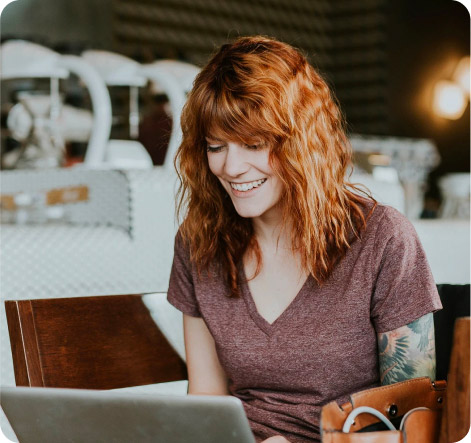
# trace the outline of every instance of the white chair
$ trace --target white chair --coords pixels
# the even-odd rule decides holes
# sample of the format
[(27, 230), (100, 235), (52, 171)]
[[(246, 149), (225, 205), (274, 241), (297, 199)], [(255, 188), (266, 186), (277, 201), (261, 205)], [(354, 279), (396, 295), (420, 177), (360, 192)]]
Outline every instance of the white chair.
[[(97, 71), (80, 57), (72, 55), (61, 55), (49, 49), (37, 44), (20, 40), (11, 40), (4, 43), (1, 48), (2, 81), (19, 78), (51, 78), (51, 107), (59, 100), (59, 79), (68, 78), (70, 74), (75, 74), (80, 78), (89, 91), (93, 109), (93, 123), (84, 162), (89, 167), (96, 167), (102, 164), (106, 144), (110, 134), (111, 126), (111, 101), (105, 85)], [(51, 117), (51, 128), (55, 124), (53, 115)]]

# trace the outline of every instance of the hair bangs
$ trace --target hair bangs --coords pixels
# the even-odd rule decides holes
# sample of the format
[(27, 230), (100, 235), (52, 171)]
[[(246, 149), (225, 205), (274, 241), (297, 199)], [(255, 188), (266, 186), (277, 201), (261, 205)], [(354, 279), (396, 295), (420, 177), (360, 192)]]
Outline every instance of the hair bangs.
[(273, 135), (272, 124), (265, 119), (261, 109), (264, 104), (255, 103), (246, 97), (225, 89), (224, 85), (221, 91), (211, 91), (206, 94), (206, 99), (199, 112), (200, 133), (206, 137), (215, 140), (239, 142), (248, 144), (260, 141), (271, 141)]

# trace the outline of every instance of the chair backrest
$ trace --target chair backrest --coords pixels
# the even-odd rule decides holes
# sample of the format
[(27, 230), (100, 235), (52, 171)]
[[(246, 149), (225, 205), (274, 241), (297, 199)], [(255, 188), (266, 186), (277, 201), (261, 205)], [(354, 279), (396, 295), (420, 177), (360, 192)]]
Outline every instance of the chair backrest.
[(143, 302), (141, 295), (116, 295), (87, 297), (5, 301), (6, 312), (11, 344), (16, 384), (20, 386), (34, 386), (97, 389), (111, 389), (187, 379), (186, 365), (174, 350), (155, 324)]
[(454, 329), (454, 325), (457, 318), (470, 316), (470, 285), (439, 284), (437, 287), (443, 307), (443, 309), (434, 313), (435, 338), (436, 360), (436, 380), (446, 380), (448, 374), (453, 341)]
[(447, 394), (444, 406), (439, 443), (455, 442), (464, 439), (470, 428), (470, 321), (470, 317), (461, 317), (456, 319), (454, 327), (453, 342), (449, 368)]

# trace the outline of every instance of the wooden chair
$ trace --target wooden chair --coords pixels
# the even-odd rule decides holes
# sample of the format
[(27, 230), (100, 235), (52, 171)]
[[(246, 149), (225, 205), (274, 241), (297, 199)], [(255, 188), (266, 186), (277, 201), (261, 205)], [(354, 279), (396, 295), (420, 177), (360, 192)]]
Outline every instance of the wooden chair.
[(11, 345), (16, 384), (22, 386), (56, 387), (94, 389), (110, 389), (181, 380), (187, 379), (186, 365), (170, 345), (152, 319), (139, 294), (72, 298), (5, 301), (5, 305)]
[(457, 318), (470, 316), (470, 284), (456, 285), (458, 284), (441, 284), (437, 285), (443, 309), (434, 313), (435, 338), (436, 360), (436, 380), (445, 380), (448, 376), (453, 340), (455, 322)]
[(439, 442), (442, 443), (457, 442), (464, 438), (470, 429), (470, 321), (470, 317), (462, 317), (457, 319), (454, 326), (453, 345), (451, 355), (448, 378), (447, 396), (444, 404)]

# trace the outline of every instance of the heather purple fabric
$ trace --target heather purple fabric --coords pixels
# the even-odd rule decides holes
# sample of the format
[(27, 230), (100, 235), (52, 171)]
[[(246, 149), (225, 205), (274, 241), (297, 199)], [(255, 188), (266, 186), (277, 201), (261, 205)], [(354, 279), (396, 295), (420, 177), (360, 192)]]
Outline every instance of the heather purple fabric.
[(351, 393), (379, 385), (379, 379), (376, 334), (401, 327), (426, 314), (442, 307), (431, 272), (414, 228), (406, 218), (393, 208), (378, 205), (369, 220), (361, 239), (356, 241), (336, 267), (330, 278), (320, 288), (310, 275), (294, 300), (271, 325), (259, 314), (245, 280), (243, 268), (240, 268), (241, 298), (228, 298), (229, 292), (216, 266), (212, 266), (210, 274), (204, 272), (199, 277), (178, 235), (175, 244), (175, 253), (168, 292), (168, 301), (185, 314), (203, 318), (214, 338), (219, 359), (229, 379), (231, 394), (241, 399), (257, 441), (280, 433), (293, 443), (320, 441), (319, 424), (321, 407), (331, 401), (345, 402)]

